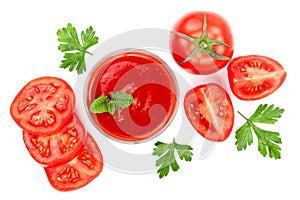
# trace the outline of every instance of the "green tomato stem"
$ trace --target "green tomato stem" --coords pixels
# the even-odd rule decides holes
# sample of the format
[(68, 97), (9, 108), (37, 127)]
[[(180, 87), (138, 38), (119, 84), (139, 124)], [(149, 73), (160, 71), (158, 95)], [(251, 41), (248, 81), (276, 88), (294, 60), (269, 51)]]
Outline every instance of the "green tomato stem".
[(194, 56), (200, 52), (203, 52), (211, 57), (215, 59), (222, 60), (231, 60), (231, 58), (218, 54), (213, 48), (214, 45), (226, 46), (230, 46), (229, 45), (220, 41), (214, 40), (209, 39), (208, 37), (207, 28), (207, 24), (206, 13), (204, 13), (204, 18), (202, 30), (202, 34), (200, 38), (194, 38), (189, 36), (182, 33), (172, 31), (171, 33), (173, 33), (184, 39), (185, 39), (195, 44), (195, 47), (191, 53), (186, 57), (184, 61), (183, 61), (178, 64), (183, 64), (187, 62), (193, 58)]

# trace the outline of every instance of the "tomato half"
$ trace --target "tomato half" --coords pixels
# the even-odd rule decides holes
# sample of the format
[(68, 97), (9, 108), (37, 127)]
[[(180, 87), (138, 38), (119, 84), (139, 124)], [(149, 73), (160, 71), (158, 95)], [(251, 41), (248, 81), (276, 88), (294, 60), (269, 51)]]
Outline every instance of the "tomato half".
[(25, 131), (23, 131), (23, 139), (27, 149), (32, 157), (39, 163), (46, 166), (52, 166), (61, 164), (61, 163), (69, 161), (74, 158), (74, 157), (83, 145), (83, 141), (85, 140), (86, 135), (86, 131), (84, 126), (78, 116), (74, 113), (73, 117), (69, 121), (66, 125), (61, 128), (57, 133), (49, 135), (35, 135)]
[(282, 65), (276, 61), (268, 57), (257, 55), (250, 55), (238, 57), (232, 60), (228, 66), (228, 76), (231, 89), (235, 96), (242, 100), (255, 100), (263, 98), (275, 92), (283, 83), (286, 77), (286, 72)]
[(227, 65), (233, 54), (234, 48), (234, 43), (231, 29), (227, 21), (221, 16), (212, 12), (207, 12), (197, 11), (195, 12), (191, 12), (181, 17), (175, 24), (172, 29), (172, 32), (170, 38), (170, 50), (175, 61), (184, 69), (188, 72), (195, 74), (212, 74), (223, 68)]
[(225, 89), (219, 85), (214, 83), (208, 83), (210, 84), (201, 85), (194, 88), (188, 91), (185, 96), (184, 101), (184, 109), (187, 117), (191, 124), (200, 135), (209, 140), (214, 141), (223, 141), (228, 138), (232, 130), (234, 122), (234, 111), (231, 100)]
[(69, 118), (73, 115), (73, 111), (75, 103), (75, 97), (73, 91), (69, 85), (64, 80), (54, 77), (41, 77), (31, 81), (24, 86), (16, 96), (11, 105), (10, 112), (12, 117), (19, 126), (24, 130), (33, 134), (42, 135), (54, 133), (58, 131), (65, 123), (69, 121)]
[(89, 183), (97, 177), (101, 172), (103, 168), (103, 158), (100, 150), (97, 144), (90, 134), (88, 134), (85, 141), (85, 146), (81, 150), (77, 152), (76, 156), (70, 161), (66, 163), (57, 166), (51, 167), (44, 167), (47, 177), (51, 185), (56, 189), (60, 191), (69, 191), (78, 189), (83, 187)]

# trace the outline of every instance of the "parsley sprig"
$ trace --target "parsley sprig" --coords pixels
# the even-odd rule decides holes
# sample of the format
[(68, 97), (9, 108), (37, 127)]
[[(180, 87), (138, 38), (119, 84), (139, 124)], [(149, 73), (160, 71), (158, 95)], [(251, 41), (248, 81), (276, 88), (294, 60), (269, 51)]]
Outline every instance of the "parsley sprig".
[(90, 107), (90, 111), (94, 113), (101, 113), (108, 112), (112, 115), (113, 115), (117, 108), (125, 108), (129, 106), (133, 103), (134, 100), (131, 94), (123, 93), (119, 92), (121, 93), (115, 93), (108, 96), (104, 95), (97, 98), (93, 101)]
[(180, 167), (179, 166), (176, 160), (175, 155), (175, 151), (176, 149), (178, 155), (181, 160), (190, 161), (192, 160), (193, 153), (192, 152), (192, 147), (188, 145), (179, 144), (175, 142), (175, 138), (173, 138), (173, 142), (168, 144), (159, 141), (155, 143), (155, 147), (156, 146), (153, 150), (153, 151), (152, 155), (161, 157), (156, 161), (156, 166), (160, 166), (160, 167), (157, 172), (159, 174), (159, 178), (163, 178), (169, 174), (170, 166), (173, 171), (178, 171)]
[(61, 52), (65, 52), (64, 58), (61, 62), (60, 68), (65, 68), (63, 69), (69, 68), (69, 71), (74, 71), (72, 70), (76, 69), (78, 74), (81, 74), (86, 71), (86, 67), (85, 60), (84, 58), (86, 53), (92, 55), (91, 53), (87, 51), (87, 49), (94, 45), (98, 43), (98, 37), (95, 36), (95, 32), (91, 26), (84, 31), (81, 32), (81, 43), (80, 41), (75, 27), (73, 27), (71, 23), (68, 23), (67, 27), (65, 28), (59, 29), (57, 32), (58, 40), (60, 44), (58, 48)]
[(279, 144), (282, 144), (282, 141), (278, 132), (268, 131), (269, 130), (264, 130), (255, 125), (255, 123), (272, 124), (276, 123), (283, 113), (285, 109), (282, 109), (273, 105), (262, 104), (258, 106), (258, 107), (253, 115), (249, 118), (245, 117), (242, 113), (238, 112), (247, 122), (236, 131), (236, 143), (238, 151), (245, 150), (247, 146), (252, 144), (253, 140), (252, 131), (256, 134), (258, 141), (258, 151), (265, 157), (268, 153), (270, 158), (280, 159), (281, 155), (280, 151), (281, 151)]

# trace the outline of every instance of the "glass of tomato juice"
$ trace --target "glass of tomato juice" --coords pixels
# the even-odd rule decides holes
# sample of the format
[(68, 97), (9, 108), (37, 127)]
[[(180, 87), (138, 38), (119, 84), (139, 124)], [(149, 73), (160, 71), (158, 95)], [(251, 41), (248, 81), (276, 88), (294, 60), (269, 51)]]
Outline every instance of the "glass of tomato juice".
[[(167, 64), (160, 58), (156, 55), (145, 50), (137, 49), (123, 49), (112, 53), (107, 56), (95, 65), (88, 76), (85, 88), (86, 94), (85, 104), (88, 111), (88, 116), (97, 130), (107, 136), (117, 141), (128, 143), (138, 143), (150, 140), (163, 132), (171, 122), (177, 109), (177, 94), (178, 87), (177, 82), (173, 73)], [(96, 114), (89, 111), (89, 107), (96, 98), (104, 95), (109, 97), (113, 93), (123, 93), (130, 94), (133, 98), (133, 103), (129, 106), (125, 108), (117, 108), (113, 115), (108, 112), (100, 113)]]

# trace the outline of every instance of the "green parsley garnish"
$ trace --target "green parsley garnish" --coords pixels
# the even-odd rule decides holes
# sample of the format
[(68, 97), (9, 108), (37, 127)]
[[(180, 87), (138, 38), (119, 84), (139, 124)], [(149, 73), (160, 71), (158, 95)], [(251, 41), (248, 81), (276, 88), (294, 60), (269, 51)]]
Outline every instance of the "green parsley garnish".
[(90, 107), (90, 111), (94, 113), (101, 113), (108, 112), (112, 115), (113, 115), (117, 108), (124, 108), (128, 107), (132, 104), (134, 99), (133, 99), (132, 95), (125, 93), (114, 93), (116, 94), (111, 94), (109, 97), (104, 95), (105, 96), (101, 96), (94, 100)]
[(88, 48), (98, 43), (98, 37), (95, 36), (95, 32), (91, 26), (84, 31), (81, 32), (81, 43), (80, 41), (76, 30), (74, 26), (70, 23), (69, 22), (66, 28), (59, 29), (57, 32), (58, 40), (60, 44), (58, 48), (61, 52), (66, 52), (64, 56), (64, 60), (61, 61), (60, 69), (61, 68), (65, 68), (63, 69), (69, 68), (69, 71), (74, 71), (72, 70), (76, 69), (78, 74), (81, 74), (86, 71), (86, 65), (84, 59), (86, 53), (92, 55), (91, 53), (87, 51)]
[(159, 174), (159, 178), (162, 178), (168, 175), (170, 167), (171, 167), (173, 171), (178, 171), (180, 167), (179, 166), (176, 160), (175, 155), (175, 151), (176, 149), (178, 155), (181, 160), (190, 161), (192, 160), (193, 153), (192, 152), (192, 147), (188, 145), (179, 144), (175, 142), (175, 138), (173, 138), (173, 142), (169, 144), (165, 143), (159, 141), (155, 143), (155, 147), (156, 146), (153, 150), (153, 151), (152, 155), (161, 157), (156, 161), (156, 166), (160, 166), (160, 167), (157, 172)]
[(247, 146), (253, 144), (253, 139), (252, 132), (253, 130), (258, 139), (258, 151), (265, 157), (268, 153), (270, 158), (281, 159), (280, 146), (277, 144), (282, 144), (281, 138), (279, 133), (271, 131), (264, 130), (256, 126), (255, 123), (273, 124), (277, 122), (279, 118), (281, 118), (282, 114), (285, 110), (278, 107), (274, 107), (273, 104), (269, 106), (266, 104), (261, 104), (256, 110), (254, 114), (248, 119), (242, 113), (238, 112), (247, 122), (236, 131), (236, 137), (235, 135), (237, 148), (238, 151), (245, 150)]

